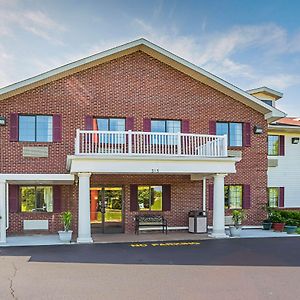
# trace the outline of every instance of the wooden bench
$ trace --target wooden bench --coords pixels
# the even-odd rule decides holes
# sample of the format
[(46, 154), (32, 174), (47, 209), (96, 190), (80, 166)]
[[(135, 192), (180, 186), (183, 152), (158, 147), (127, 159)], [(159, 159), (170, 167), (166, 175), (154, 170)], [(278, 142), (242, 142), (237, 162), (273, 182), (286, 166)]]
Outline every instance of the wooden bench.
[(163, 216), (159, 215), (137, 215), (139, 216), (135, 216), (135, 234), (139, 234), (139, 231), (141, 227), (158, 227), (156, 226), (162, 227), (162, 232), (167, 234), (168, 229), (167, 225), (167, 221)]

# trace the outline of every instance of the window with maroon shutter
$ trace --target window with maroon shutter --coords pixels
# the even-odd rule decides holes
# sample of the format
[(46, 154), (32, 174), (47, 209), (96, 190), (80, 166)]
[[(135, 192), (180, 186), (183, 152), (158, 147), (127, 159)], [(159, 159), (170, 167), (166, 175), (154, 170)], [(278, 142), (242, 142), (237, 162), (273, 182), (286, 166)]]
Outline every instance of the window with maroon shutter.
[(58, 115), (53, 115), (53, 142), (61, 142), (62, 140), (62, 119), (61, 115), (57, 114)]
[(284, 199), (284, 195), (285, 197), (284, 192), (284, 187), (280, 187), (279, 190), (279, 207), (283, 207), (285, 206)]
[(61, 195), (61, 186), (57, 185), (56, 185), (54, 186), (53, 187), (53, 212), (57, 213), (60, 212), (61, 212), (61, 206), (62, 202)]
[(162, 210), (165, 211), (170, 211), (171, 209), (171, 185), (163, 185), (162, 188)]
[(243, 186), (243, 194), (242, 207), (245, 209), (247, 209), (251, 208), (251, 198), (250, 189), (250, 185), (246, 184), (244, 185)]
[(284, 156), (285, 154), (285, 137), (284, 135), (280, 135), (279, 138), (279, 154), (280, 156)]
[(130, 211), (137, 211), (138, 209), (138, 185), (136, 185), (132, 184), (131, 186), (130, 184)]
[(209, 210), (213, 210), (213, 204), (214, 192), (214, 188), (213, 184), (209, 184), (208, 187), (208, 208)]
[(126, 117), (125, 127), (126, 131), (130, 130), (134, 130), (134, 117)]
[(85, 130), (93, 130), (93, 117), (88, 115), (86, 116), (85, 117)]
[(9, 211), (10, 213), (14, 213), (19, 212), (20, 203), (19, 198), (19, 186), (17, 185), (9, 185)]
[(16, 113), (11, 113), (10, 116), (10, 141), (13, 142), (18, 141), (18, 114)]
[(252, 146), (251, 145), (251, 124), (249, 123), (244, 123), (243, 126), (243, 146), (248, 147)]
[(189, 120), (182, 120), (181, 123), (181, 132), (184, 133), (189, 133), (190, 131), (190, 125)]

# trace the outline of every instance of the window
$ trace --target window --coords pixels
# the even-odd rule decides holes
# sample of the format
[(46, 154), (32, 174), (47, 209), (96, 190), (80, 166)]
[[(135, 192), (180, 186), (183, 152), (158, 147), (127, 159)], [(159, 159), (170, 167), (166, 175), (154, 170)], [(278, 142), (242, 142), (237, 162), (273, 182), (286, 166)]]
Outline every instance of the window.
[[(93, 122), (93, 130), (102, 131), (125, 131), (126, 129), (125, 122), (126, 124), (126, 119), (124, 118), (95, 118)], [(100, 143), (104, 142), (105, 143), (111, 142), (109, 143), (111, 144), (124, 144), (125, 140), (123, 135), (117, 136), (108, 135), (104, 134), (104, 135), (100, 137)]]
[(273, 106), (273, 101), (271, 100), (262, 100), (263, 102), (271, 106)]
[[(151, 120), (151, 132), (175, 133), (177, 133), (181, 132), (181, 121), (177, 120)], [(175, 136), (168, 136), (166, 139), (158, 141), (158, 137), (154, 136), (152, 138), (152, 143), (156, 145), (159, 141), (160, 144), (164, 144), (173, 145), (177, 143), (177, 137)]]
[(22, 186), (20, 188), (21, 208), (21, 212), (53, 212), (53, 188), (50, 186)]
[(125, 118), (96, 118), (94, 123), (93, 126), (93, 130), (106, 131), (125, 131)]
[(138, 202), (139, 210), (142, 211), (162, 211), (162, 186), (139, 186), (138, 189)]
[(217, 122), (216, 125), (216, 134), (219, 135), (224, 135), (226, 134), (228, 138), (228, 146), (235, 147), (239, 147), (243, 146), (243, 124), (241, 123), (220, 122)]
[(268, 138), (268, 155), (272, 156), (276, 156), (279, 155), (279, 136), (277, 135), (269, 135)]
[(225, 202), (225, 208), (228, 209), (240, 209), (242, 208), (243, 194), (243, 189), (242, 185), (226, 185), (224, 186)]
[(52, 116), (40, 115), (19, 115), (19, 141), (36, 142), (52, 142), (53, 138), (53, 120)]
[(279, 201), (279, 188), (277, 187), (269, 187), (268, 190), (268, 206), (272, 208), (274, 208), (278, 207)]

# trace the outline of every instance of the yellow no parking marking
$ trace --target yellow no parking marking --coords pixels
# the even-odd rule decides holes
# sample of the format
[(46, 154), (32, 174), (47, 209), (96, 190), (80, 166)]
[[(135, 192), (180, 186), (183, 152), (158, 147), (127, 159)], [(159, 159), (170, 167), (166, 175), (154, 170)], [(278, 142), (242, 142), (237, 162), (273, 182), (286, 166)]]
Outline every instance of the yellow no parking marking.
[(138, 247), (142, 248), (150, 246), (151, 247), (165, 247), (182, 246), (191, 246), (198, 245), (201, 243), (199, 242), (164, 242), (160, 243), (136, 243), (129, 245), (132, 247)]

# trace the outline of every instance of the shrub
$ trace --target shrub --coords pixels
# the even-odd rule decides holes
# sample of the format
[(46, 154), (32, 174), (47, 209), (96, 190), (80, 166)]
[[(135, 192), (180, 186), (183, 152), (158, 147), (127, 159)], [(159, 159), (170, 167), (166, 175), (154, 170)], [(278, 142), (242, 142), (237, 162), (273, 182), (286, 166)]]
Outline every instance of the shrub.
[(63, 223), (64, 227), (65, 232), (66, 231), (69, 231), (71, 227), (72, 219), (72, 213), (70, 211), (66, 211), (61, 214), (61, 219)]
[(284, 210), (274, 210), (271, 212), (270, 219), (272, 223), (285, 223), (290, 226), (300, 226), (300, 211)]
[(243, 210), (234, 210), (232, 213), (232, 217), (234, 224), (235, 227), (238, 227), (242, 223), (245, 218), (245, 214)]

